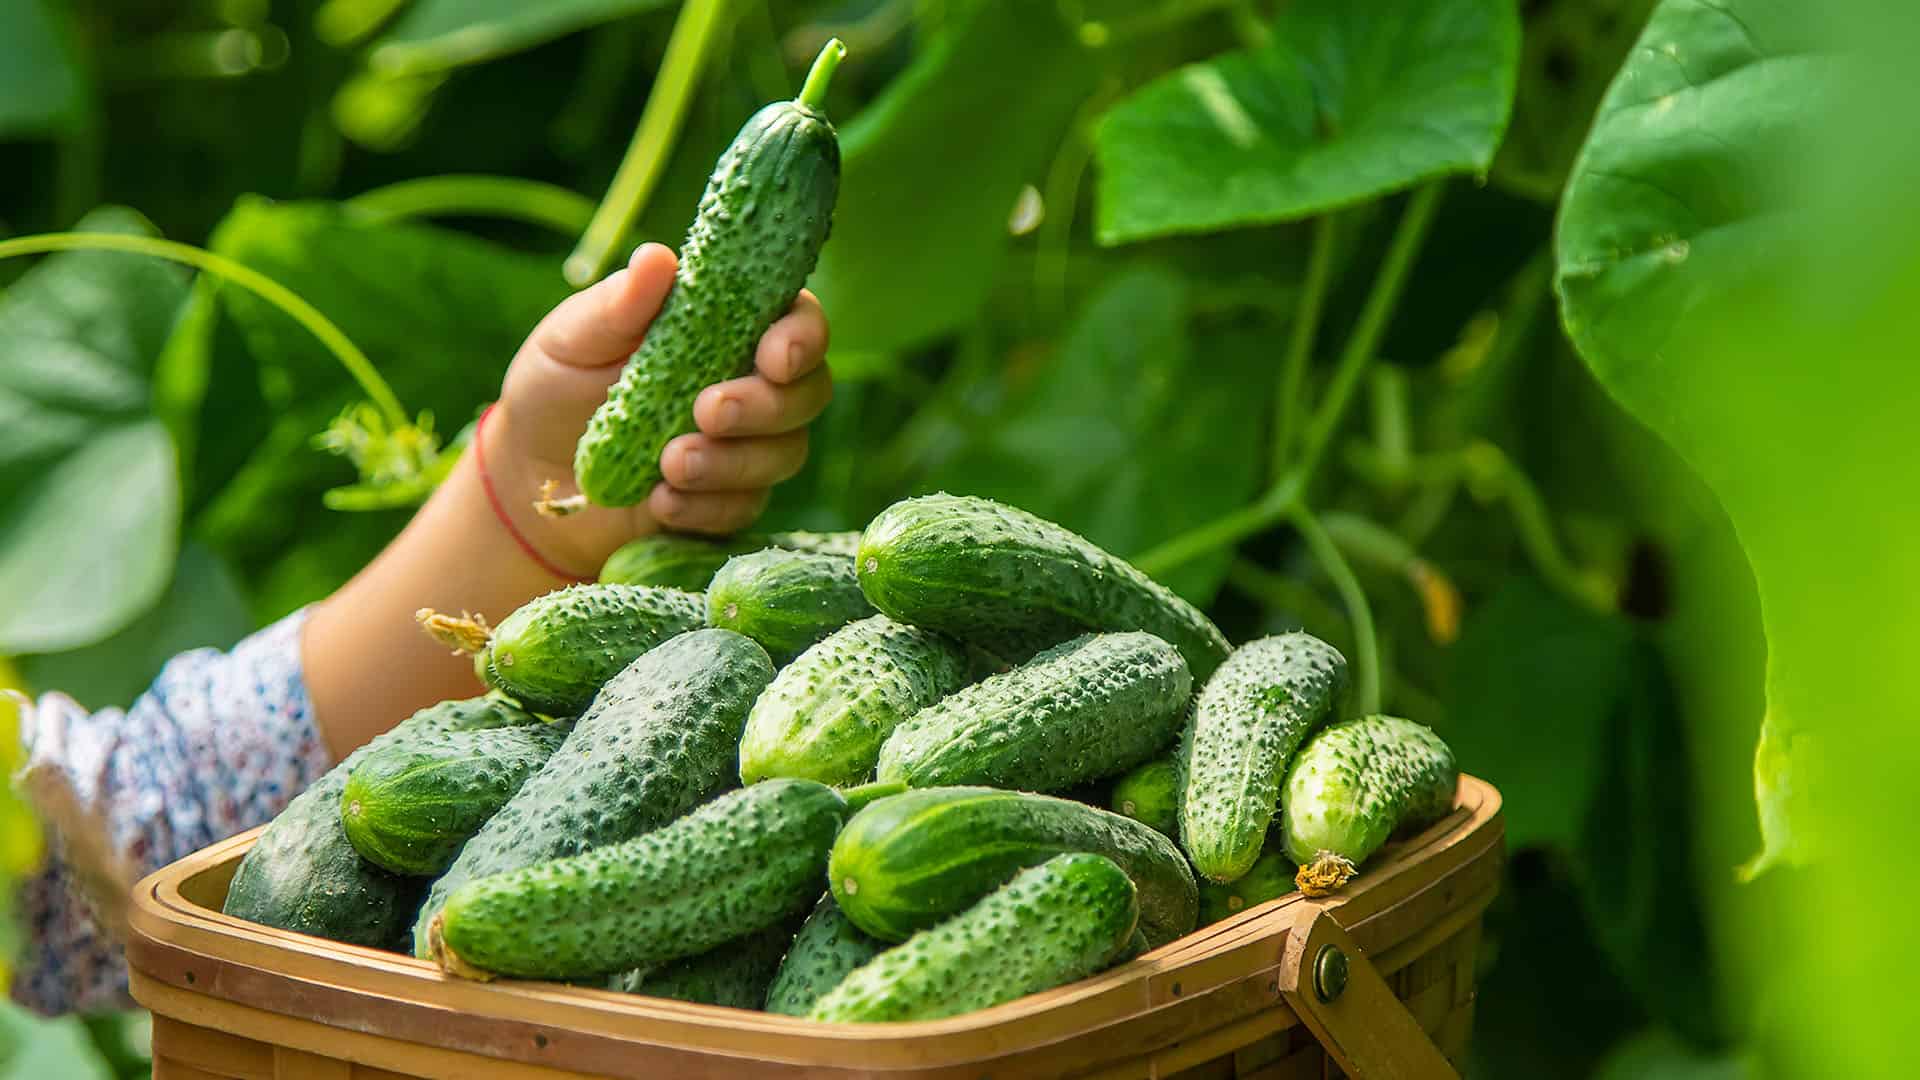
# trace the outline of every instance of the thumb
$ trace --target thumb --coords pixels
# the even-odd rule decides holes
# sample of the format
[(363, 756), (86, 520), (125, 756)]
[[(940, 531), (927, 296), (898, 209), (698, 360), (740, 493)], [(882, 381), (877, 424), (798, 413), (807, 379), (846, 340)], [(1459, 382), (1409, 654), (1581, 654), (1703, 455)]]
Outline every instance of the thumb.
[(603, 367), (623, 361), (637, 348), (673, 285), (678, 260), (670, 248), (657, 243), (646, 243), (635, 250), (626, 267), (561, 302), (538, 325), (528, 341), (533, 348), (560, 364), (583, 368)]

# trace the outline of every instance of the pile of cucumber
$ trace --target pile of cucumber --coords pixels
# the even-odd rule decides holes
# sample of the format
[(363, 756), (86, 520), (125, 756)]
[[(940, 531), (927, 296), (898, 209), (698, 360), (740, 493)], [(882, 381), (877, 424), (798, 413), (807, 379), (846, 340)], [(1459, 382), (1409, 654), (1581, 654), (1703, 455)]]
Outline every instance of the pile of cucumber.
[[(1338, 889), (1395, 833), (1446, 814), (1457, 782), (1452, 754), (1426, 727), (1388, 716), (1342, 717), (1347, 662), (1331, 645), (1297, 632), (1232, 647), (1203, 614), (1126, 563), (1058, 525), (986, 499), (936, 494), (896, 503), (859, 534), (769, 537), (765, 547), (664, 536), (638, 540), (608, 562), (604, 581), (544, 595), (469, 639), (490, 694), (428, 708), (341, 763), (277, 817), (240, 866), (225, 908), (230, 914), (342, 941), (415, 952), (456, 977), (546, 979), (839, 1022), (951, 1016), (1076, 980), (1299, 887), (1313, 894)], [(678, 588), (702, 558), (715, 567), (705, 596)]]
[[(453, 976), (534, 978), (840, 1022), (927, 1019), (966, 1013), (1079, 979), (1289, 891), (1335, 891), (1396, 831), (1433, 821), (1451, 807), (1457, 773), (1448, 748), (1425, 727), (1388, 716), (1343, 717), (1347, 663), (1334, 647), (1298, 632), (1233, 647), (1206, 615), (1127, 563), (1059, 525), (985, 499), (936, 494), (895, 503), (858, 534), (783, 534), (718, 542), (662, 535), (633, 542), (608, 559), (599, 581), (537, 597), (498, 624), (421, 612), (429, 633), (469, 653), (489, 694), (426, 708), (350, 756), (291, 802), (241, 861), (224, 906), (229, 915), (348, 943), (416, 953)], [(692, 398), (709, 383), (745, 372), (760, 333), (791, 304), (824, 242), (837, 186), (839, 150), (818, 103), (840, 52), (831, 42), (797, 100), (770, 105), (750, 120), (715, 170), (664, 309), (579, 444), (574, 467), (580, 496), (545, 501), (548, 511), (638, 502), (657, 481), (660, 447), (691, 426)]]

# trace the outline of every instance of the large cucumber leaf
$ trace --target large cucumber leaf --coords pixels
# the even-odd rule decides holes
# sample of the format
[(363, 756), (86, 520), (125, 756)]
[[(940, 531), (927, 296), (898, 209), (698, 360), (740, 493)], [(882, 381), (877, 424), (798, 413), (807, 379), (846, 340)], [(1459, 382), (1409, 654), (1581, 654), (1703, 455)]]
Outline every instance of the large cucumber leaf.
[[(516, 0), (417, 0), (373, 46), (368, 59), (374, 70), (389, 78), (435, 73), (517, 52), (578, 30), (665, 6), (668, 0)], [(686, 0), (693, 3), (732, 3), (738, 0)]]
[[(186, 275), (149, 257), (122, 253), (76, 252), (54, 255), (33, 268), (0, 297), (0, 654), (55, 651), (99, 641), (157, 602), (171, 575), (180, 515), (180, 487), (172, 441), (150, 409), (150, 370), (189, 291)], [(131, 211), (110, 208), (90, 215), (78, 227), (87, 230), (152, 234), (151, 226)]]
[(1518, 22), (1512, 0), (1301, 0), (1285, 7), (1266, 46), (1183, 67), (1139, 90), (1104, 116), (1095, 134), (1099, 162), (1098, 235), (1103, 244), (1284, 221), (1367, 200), (1443, 174), (1486, 171), (1507, 123), (1513, 100), (1519, 44)]

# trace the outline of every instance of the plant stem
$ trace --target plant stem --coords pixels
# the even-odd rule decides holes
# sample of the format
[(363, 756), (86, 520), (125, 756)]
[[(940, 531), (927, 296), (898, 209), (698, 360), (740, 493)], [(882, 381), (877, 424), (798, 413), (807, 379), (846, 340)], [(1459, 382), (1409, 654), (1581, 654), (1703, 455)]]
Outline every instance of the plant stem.
[(296, 293), (258, 271), (220, 255), (185, 244), (156, 238), (107, 233), (59, 233), (34, 235), (0, 241), (0, 259), (24, 255), (77, 250), (106, 250), (148, 255), (188, 265), (241, 286), (287, 314), (330, 350), (395, 429), (410, 427), (413, 422), (375, 366), (333, 322)]
[(613, 263), (618, 249), (662, 176), (709, 54), (734, 6), (734, 0), (686, 0), (674, 24), (656, 80), (632, 139), (606, 194), (562, 268), (568, 283), (579, 289), (598, 279)]
[(1297, 616), (1303, 629), (1336, 644), (1351, 645), (1351, 629), (1345, 616), (1305, 582), (1276, 572), (1244, 557), (1233, 559), (1227, 574), (1227, 584), (1268, 608), (1286, 611)]
[(1541, 576), (1577, 600), (1600, 612), (1612, 612), (1616, 607), (1614, 592), (1602, 575), (1583, 571), (1569, 559), (1558, 543), (1544, 499), (1529, 478), (1498, 446), (1480, 440), (1461, 452), (1461, 459), (1468, 478), (1468, 490), (1485, 503), (1501, 498), (1507, 503), (1520, 544)]
[(1212, 550), (1237, 544), (1240, 540), (1265, 530), (1286, 516), (1304, 489), (1304, 474), (1297, 470), (1290, 473), (1255, 502), (1169, 540), (1132, 560), (1139, 569), (1150, 575), (1162, 574)]
[(801, 106), (818, 112), (824, 110), (825, 97), (833, 75), (847, 54), (847, 49), (841, 39), (833, 38), (824, 45), (814, 62), (795, 101)]
[(1271, 476), (1278, 478), (1284, 472), (1301, 411), (1306, 377), (1330, 281), (1335, 232), (1334, 215), (1326, 214), (1314, 219), (1305, 279), (1296, 304), (1276, 396), (1271, 464)]
[(579, 194), (556, 185), (514, 177), (454, 174), (406, 180), (367, 191), (344, 201), (347, 207), (378, 222), (429, 216), (466, 216), (499, 218), (547, 227), (565, 234), (576, 234), (586, 227), (594, 212), (594, 203)]
[(1443, 189), (1437, 181), (1415, 191), (1408, 202), (1354, 328), (1348, 339), (1329, 385), (1305, 433), (1299, 466), (1310, 475), (1340, 422), (1361, 376), (1373, 359), (1430, 225)]
[(1332, 539), (1311, 512), (1303, 506), (1296, 506), (1287, 516), (1299, 532), (1314, 557), (1342, 597), (1354, 635), (1356, 678), (1356, 707), (1362, 715), (1377, 713), (1381, 707), (1379, 643), (1370, 606), (1357, 578)]
[(1402, 578), (1413, 588), (1421, 605), (1429, 637), (1437, 644), (1449, 644), (1457, 639), (1462, 605), (1459, 590), (1445, 573), (1422, 557), (1407, 540), (1371, 519), (1357, 513), (1333, 511), (1321, 516), (1321, 523), (1326, 533), (1339, 549), (1360, 561)]

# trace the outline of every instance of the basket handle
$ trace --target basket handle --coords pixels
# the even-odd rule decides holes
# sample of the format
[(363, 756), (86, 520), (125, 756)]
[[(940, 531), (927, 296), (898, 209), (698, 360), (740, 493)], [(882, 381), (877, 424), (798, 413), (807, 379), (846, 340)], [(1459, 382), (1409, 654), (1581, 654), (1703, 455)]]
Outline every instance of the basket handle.
[(1356, 1080), (1458, 1079), (1459, 1074), (1328, 908), (1315, 907), (1314, 913), (1294, 925), (1288, 936), (1279, 973), (1280, 990), (1287, 1003), (1346, 1074)]

